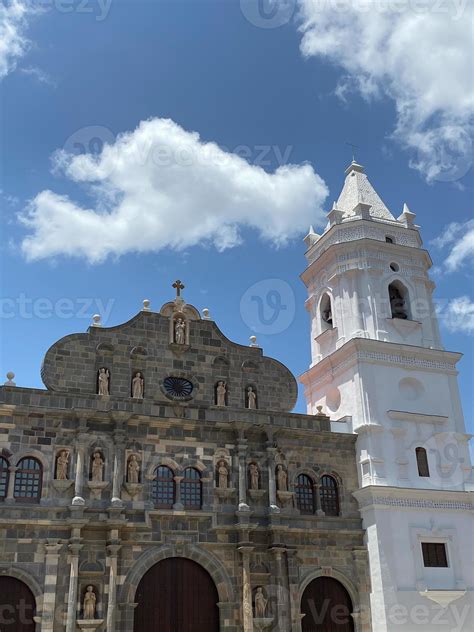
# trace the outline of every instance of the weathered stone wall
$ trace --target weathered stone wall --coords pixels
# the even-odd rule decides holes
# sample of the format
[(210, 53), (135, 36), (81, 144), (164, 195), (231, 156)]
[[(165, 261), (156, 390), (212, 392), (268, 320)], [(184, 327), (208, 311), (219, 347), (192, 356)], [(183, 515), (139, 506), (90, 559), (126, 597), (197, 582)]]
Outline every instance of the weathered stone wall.
[[(87, 398), (37, 390), (6, 387), (0, 390), (0, 450), (14, 468), (21, 456), (32, 455), (43, 464), (43, 492), (40, 504), (31, 505), (7, 499), (0, 502), (0, 572), (21, 574), (38, 598), (38, 630), (57, 632), (65, 630), (73, 553), (78, 553), (77, 597), (73, 617), (79, 618), (82, 597), (87, 585), (94, 585), (98, 595), (98, 615), (107, 623), (111, 559), (117, 558), (117, 581), (114, 631), (129, 632), (133, 629), (135, 591), (143, 574), (160, 560), (170, 556), (189, 557), (206, 567), (218, 587), (222, 629), (231, 632), (242, 630), (243, 560), (248, 559), (252, 588), (263, 585), (270, 600), (271, 615), (277, 619), (280, 632), (300, 629), (300, 602), (304, 585), (319, 574), (332, 575), (344, 582), (353, 597), (355, 607), (367, 608), (368, 584), (363, 534), (353, 491), (357, 488), (354, 446), (355, 436), (330, 433), (328, 418), (261, 411), (206, 408), (189, 404), (175, 416), (174, 404), (158, 405), (142, 402), (149, 407), (154, 406), (155, 415), (135, 412), (136, 403), (125, 406), (121, 398)], [(279, 461), (287, 468), (290, 493), (298, 473), (305, 472), (317, 482), (322, 473), (332, 473), (340, 483), (341, 516), (301, 515), (295, 507), (293, 498), (277, 500), (280, 512), (270, 509), (270, 472)], [(150, 497), (155, 468), (162, 463), (170, 466), (179, 480), (185, 467), (192, 466), (200, 470), (203, 484), (202, 510), (156, 510)], [(261, 474), (259, 491), (243, 490), (250, 511), (240, 511), (239, 467), (257, 462)], [(98, 448), (104, 454), (106, 487), (98, 493), (89, 487), (91, 454)], [(126, 459), (131, 452), (139, 455), (142, 469), (138, 494), (131, 497), (127, 490)], [(54, 480), (54, 460), (62, 447), (70, 450), (69, 483)], [(230, 469), (229, 491), (216, 490), (216, 463), (224, 457)], [(73, 499), (81, 490), (76, 488), (78, 451), (83, 450), (84, 505), (72, 505)], [(120, 460), (120, 504), (111, 502), (116, 459)]]
[(145, 397), (157, 401), (168, 401), (162, 390), (163, 380), (169, 376), (185, 377), (194, 384), (193, 401), (207, 406), (215, 404), (215, 385), (220, 380), (226, 381), (228, 389), (228, 406), (235, 408), (245, 408), (245, 393), (248, 386), (256, 387), (259, 408), (264, 410), (291, 411), (296, 403), (297, 391), (296, 381), (288, 369), (276, 360), (263, 356), (261, 348), (242, 346), (229, 341), (212, 321), (189, 320), (189, 344), (182, 349), (170, 343), (170, 319), (158, 313), (143, 311), (127, 323), (111, 328), (91, 327), (87, 333), (69, 335), (55, 343), (46, 354), (42, 369), (42, 378), (48, 389), (65, 393), (91, 395), (97, 393), (97, 373), (100, 368), (105, 367), (110, 371), (110, 395), (129, 399), (131, 392), (132, 376), (138, 371), (143, 373), (145, 381)]

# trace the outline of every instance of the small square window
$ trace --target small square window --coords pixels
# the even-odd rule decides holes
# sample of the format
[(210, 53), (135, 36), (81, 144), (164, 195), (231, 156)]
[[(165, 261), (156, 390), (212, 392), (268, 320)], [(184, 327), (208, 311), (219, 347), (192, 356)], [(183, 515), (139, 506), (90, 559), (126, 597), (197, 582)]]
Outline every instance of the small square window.
[(445, 568), (449, 566), (448, 565), (446, 550), (446, 543), (441, 543), (423, 542), (422, 545), (423, 562), (425, 567), (441, 567)]

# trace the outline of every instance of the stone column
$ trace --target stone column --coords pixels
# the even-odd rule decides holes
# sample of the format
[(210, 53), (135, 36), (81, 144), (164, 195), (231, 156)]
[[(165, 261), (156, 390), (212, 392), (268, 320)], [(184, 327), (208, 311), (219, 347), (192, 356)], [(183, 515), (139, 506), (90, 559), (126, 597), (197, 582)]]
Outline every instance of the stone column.
[(300, 580), (299, 575), (299, 569), (296, 554), (296, 549), (290, 549), (286, 551), (287, 565), (287, 573), (289, 590), (288, 595), (290, 605), (289, 616), (290, 614), (291, 623), (290, 628), (291, 632), (301, 632), (301, 607), (299, 589), (299, 584)]
[(283, 547), (273, 547), (271, 550), (274, 556), (276, 573), (275, 580), (277, 591), (277, 611), (276, 615), (277, 621), (277, 630), (280, 632), (290, 630), (290, 610), (289, 589), (289, 585), (285, 554), (287, 549)]
[(267, 455), (268, 468), (269, 484), (269, 500), (270, 510), (274, 513), (279, 513), (280, 509), (277, 503), (276, 487), (275, 474), (275, 456), (277, 449), (274, 447), (272, 442), (267, 442), (267, 449), (266, 447)]
[(245, 439), (241, 439), (238, 445), (239, 473), (239, 511), (249, 511), (249, 506), (247, 503), (247, 466), (246, 462), (247, 446), (247, 442)]
[(15, 479), (16, 473), (18, 469), (16, 466), (9, 466), (8, 470), (9, 472), (9, 478), (8, 483), (7, 494), (5, 500), (5, 502), (11, 503), (15, 503), (14, 493)]
[(176, 476), (174, 477), (175, 487), (175, 502), (173, 506), (173, 509), (178, 510), (183, 510), (184, 506), (181, 501), (181, 481), (182, 481), (184, 477), (182, 476)]
[(318, 515), (325, 515), (324, 511), (321, 508), (320, 487), (319, 481), (313, 485), (313, 491), (315, 502), (315, 513)]
[(63, 545), (57, 542), (50, 542), (45, 545), (46, 554), (45, 559), (45, 575), (42, 620), (41, 628), (42, 632), (53, 632), (56, 612), (56, 596), (59, 558), (61, 549)]
[(83, 545), (77, 544), (69, 544), (69, 550), (71, 555), (70, 574), (69, 589), (68, 596), (67, 609), (66, 632), (76, 632), (77, 606), (78, 584), (79, 559), (79, 555)]
[(242, 557), (242, 602), (243, 632), (253, 632), (253, 618), (252, 595), (252, 590), (250, 576), (250, 554), (254, 548), (249, 546), (245, 546), (243, 547), (239, 547)]
[(115, 632), (115, 625), (117, 605), (116, 601), (117, 585), (117, 577), (118, 553), (121, 548), (121, 546), (117, 544), (111, 544), (107, 546), (107, 550), (109, 566), (108, 604), (107, 613), (106, 628), (107, 632)]
[(116, 444), (115, 448), (114, 461), (113, 479), (112, 500), (112, 505), (116, 507), (121, 507), (123, 504), (121, 498), (121, 494), (123, 478), (123, 454), (124, 446), (121, 444)]
[(75, 485), (75, 492), (74, 497), (72, 503), (74, 505), (84, 505), (85, 501), (83, 497), (84, 477), (84, 463), (85, 447), (81, 444), (77, 446), (76, 462)]

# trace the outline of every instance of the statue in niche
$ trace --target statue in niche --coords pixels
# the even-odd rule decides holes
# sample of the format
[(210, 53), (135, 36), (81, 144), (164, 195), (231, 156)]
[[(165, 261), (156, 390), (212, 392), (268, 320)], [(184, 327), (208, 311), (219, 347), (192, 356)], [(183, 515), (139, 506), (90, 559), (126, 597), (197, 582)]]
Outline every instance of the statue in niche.
[(392, 318), (407, 319), (407, 314), (405, 305), (405, 301), (399, 289), (395, 284), (391, 284), (389, 288), (389, 292), (390, 302), (391, 308)]
[(247, 389), (247, 408), (250, 409), (255, 410), (257, 407), (257, 397), (255, 392), (251, 386), (250, 385)]
[(69, 453), (67, 450), (61, 450), (56, 460), (56, 480), (68, 480)]
[(98, 483), (103, 482), (103, 478), (104, 466), (105, 463), (100, 452), (96, 451), (93, 455), (92, 463), (91, 478), (92, 482)]
[(175, 322), (174, 329), (174, 333), (175, 343), (179, 345), (184, 345), (186, 341), (186, 323), (182, 318), (178, 318)]
[(228, 484), (229, 472), (225, 461), (220, 461), (218, 465), (218, 487), (222, 489), (228, 489)]
[(250, 485), (250, 489), (253, 490), (258, 490), (259, 488), (259, 479), (260, 475), (258, 466), (254, 463), (249, 464)]
[(277, 467), (277, 486), (279, 491), (283, 491), (284, 492), (288, 491), (288, 476), (286, 471), (282, 464), (278, 464)]
[(219, 381), (216, 388), (216, 400), (217, 406), (226, 406), (227, 385), (225, 381)]
[(137, 372), (132, 380), (132, 398), (143, 398), (144, 394), (144, 379), (141, 372)]
[(83, 611), (84, 609), (84, 619), (91, 620), (95, 619), (96, 607), (97, 598), (96, 597), (93, 586), (87, 586), (86, 592), (84, 596)]
[(128, 483), (134, 484), (138, 484), (140, 481), (140, 463), (136, 455), (130, 455), (128, 462), (127, 473), (127, 477)]
[(255, 618), (265, 618), (268, 601), (263, 592), (263, 587), (258, 587), (255, 594)]
[(99, 369), (98, 378), (98, 394), (104, 396), (109, 396), (109, 390), (110, 374), (109, 370), (103, 367)]

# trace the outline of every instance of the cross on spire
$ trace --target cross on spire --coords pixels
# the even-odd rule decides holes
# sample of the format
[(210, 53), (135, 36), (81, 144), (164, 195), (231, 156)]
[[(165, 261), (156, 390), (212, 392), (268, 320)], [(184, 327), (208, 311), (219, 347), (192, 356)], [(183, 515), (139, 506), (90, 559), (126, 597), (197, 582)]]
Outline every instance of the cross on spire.
[(355, 150), (360, 148), (356, 145), (352, 143), (348, 142), (346, 142), (346, 145), (350, 146), (352, 149), (353, 160), (355, 163)]
[(177, 280), (172, 286), (176, 291), (177, 297), (180, 297), (181, 295), (181, 289), (182, 291), (185, 287), (181, 280)]

